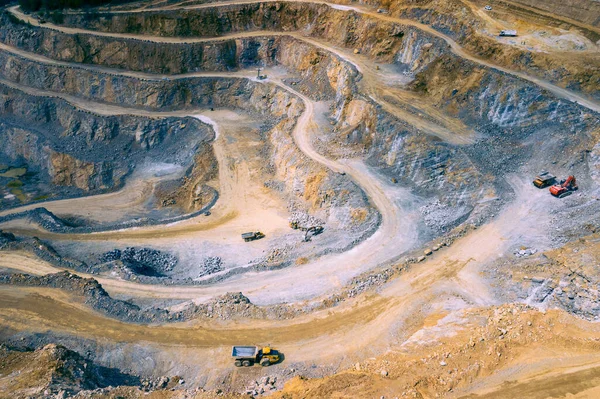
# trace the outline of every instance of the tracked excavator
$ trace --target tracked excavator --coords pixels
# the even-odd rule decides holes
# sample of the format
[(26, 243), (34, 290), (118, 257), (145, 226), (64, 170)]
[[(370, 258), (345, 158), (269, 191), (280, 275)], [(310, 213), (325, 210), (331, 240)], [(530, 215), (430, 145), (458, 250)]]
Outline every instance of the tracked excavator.
[(563, 198), (571, 194), (578, 189), (577, 182), (576, 184), (576, 179), (572, 174), (564, 181), (558, 184), (551, 186), (549, 190), (552, 195), (559, 198)]
[(295, 230), (299, 230), (305, 232), (305, 234), (303, 240), (305, 242), (311, 241), (311, 237), (317, 235), (321, 234), (324, 230), (324, 226), (318, 226), (304, 227), (300, 226), (298, 222), (297, 221), (293, 221), (289, 224), (291, 228)]
[(303, 241), (306, 242), (311, 241), (311, 237), (322, 233), (324, 229), (322, 226), (314, 226), (307, 229), (306, 228), (305, 235)]

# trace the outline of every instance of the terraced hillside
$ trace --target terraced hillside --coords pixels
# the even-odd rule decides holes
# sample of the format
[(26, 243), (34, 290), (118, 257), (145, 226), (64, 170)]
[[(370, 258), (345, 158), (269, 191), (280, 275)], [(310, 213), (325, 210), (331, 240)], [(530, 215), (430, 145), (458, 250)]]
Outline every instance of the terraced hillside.
[[(146, 1), (92, 8), (30, 13), (10, 4), (0, 14), (0, 349), (0, 397), (159, 398), (260, 397), (514, 397), (517, 391), (528, 397), (594, 397), (598, 392), (598, 329), (594, 322), (600, 315), (597, 231), (600, 225), (600, 30), (589, 16), (523, 2), (495, 1), (489, 4), (473, 0), (334, 2), (316, 0)], [(285, 356), (275, 365), (236, 368), (230, 356), (231, 345), (275, 345)], [(530, 183), (544, 169), (562, 178), (575, 175), (579, 190), (560, 200)], [(498, 37), (501, 29), (519, 29), (517, 38)], [(260, 231), (259, 239), (245, 242), (240, 234)]]

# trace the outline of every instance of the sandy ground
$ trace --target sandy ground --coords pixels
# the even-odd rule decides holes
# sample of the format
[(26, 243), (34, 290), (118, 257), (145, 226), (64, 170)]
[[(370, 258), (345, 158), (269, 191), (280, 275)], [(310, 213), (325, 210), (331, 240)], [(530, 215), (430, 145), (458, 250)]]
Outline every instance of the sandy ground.
[[(600, 33), (600, 28), (559, 15), (554, 15), (542, 10), (507, 1), (495, 1), (491, 2), (483, 0), (462, 0), (485, 25), (484, 33), (504, 44), (515, 46), (538, 52), (548, 52), (597, 53), (600, 49), (597, 44), (585, 37), (580, 30), (585, 30)], [(562, 21), (574, 27), (569, 30), (548, 26), (542, 23), (544, 18), (548, 18), (552, 20)], [(499, 30), (517, 30), (518, 38), (503, 38), (498, 36)], [(493, 10), (484, 10), (485, 5), (491, 5)], [(515, 12), (515, 6), (520, 12)]]

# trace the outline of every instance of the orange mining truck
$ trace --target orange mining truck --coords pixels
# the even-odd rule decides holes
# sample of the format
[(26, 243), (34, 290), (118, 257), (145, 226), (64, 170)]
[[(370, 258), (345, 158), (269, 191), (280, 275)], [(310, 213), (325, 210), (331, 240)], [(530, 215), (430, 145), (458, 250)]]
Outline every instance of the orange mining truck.
[(552, 195), (559, 198), (563, 198), (571, 194), (578, 189), (577, 182), (576, 184), (576, 179), (572, 174), (564, 181), (559, 184), (554, 184), (556, 185), (551, 186), (549, 190)]

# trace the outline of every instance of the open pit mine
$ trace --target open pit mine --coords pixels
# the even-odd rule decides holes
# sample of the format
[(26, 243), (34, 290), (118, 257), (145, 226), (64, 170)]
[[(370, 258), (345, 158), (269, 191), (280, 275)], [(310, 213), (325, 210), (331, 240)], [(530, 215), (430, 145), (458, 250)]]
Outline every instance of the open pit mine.
[(191, 0), (0, 0), (0, 399), (27, 399), (396, 398), (535, 399), (600, 397), (600, 1), (594, 0)]

